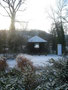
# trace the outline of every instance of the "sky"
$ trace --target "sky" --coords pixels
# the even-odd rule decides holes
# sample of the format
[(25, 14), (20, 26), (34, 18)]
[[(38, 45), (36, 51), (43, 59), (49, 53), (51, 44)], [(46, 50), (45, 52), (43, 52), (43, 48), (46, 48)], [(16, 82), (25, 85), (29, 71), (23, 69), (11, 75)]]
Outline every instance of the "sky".
[[(27, 22), (27, 24), (20, 22), (22, 23), (16, 23), (16, 28), (20, 28), (19, 29), (21, 28), (22, 29), (27, 27), (28, 30), (33, 29), (43, 30), (47, 32), (49, 32), (49, 31), (51, 27), (52, 20), (49, 18), (48, 13), (49, 11), (50, 13), (50, 7), (51, 7), (55, 8), (56, 6), (56, 0), (27, 0), (26, 4), (25, 7), (26, 5), (26, 10), (23, 12), (18, 12), (17, 15), (16, 20)], [(8, 29), (10, 25), (10, 18), (2, 16), (1, 14), (0, 17), (0, 29)], [(0, 7), (0, 13), (5, 14), (4, 10)]]

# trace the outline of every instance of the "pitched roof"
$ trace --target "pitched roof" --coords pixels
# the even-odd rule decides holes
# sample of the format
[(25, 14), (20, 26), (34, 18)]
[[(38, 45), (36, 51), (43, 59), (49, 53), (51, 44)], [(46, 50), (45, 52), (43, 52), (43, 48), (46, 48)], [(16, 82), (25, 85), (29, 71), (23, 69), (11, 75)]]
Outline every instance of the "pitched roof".
[(30, 42), (46, 42), (48, 41), (41, 38), (39, 36), (35, 36), (31, 38), (27, 41)]

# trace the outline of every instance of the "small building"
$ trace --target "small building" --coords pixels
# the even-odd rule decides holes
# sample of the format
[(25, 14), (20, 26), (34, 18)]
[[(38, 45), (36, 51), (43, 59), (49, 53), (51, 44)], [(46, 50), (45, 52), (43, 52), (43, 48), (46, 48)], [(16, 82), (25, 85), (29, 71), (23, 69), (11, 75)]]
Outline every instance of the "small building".
[(47, 53), (47, 49), (48, 51), (47, 46), (47, 40), (45, 40), (38, 36), (35, 36), (29, 39), (28, 40), (28, 48), (29, 52), (34, 53)]

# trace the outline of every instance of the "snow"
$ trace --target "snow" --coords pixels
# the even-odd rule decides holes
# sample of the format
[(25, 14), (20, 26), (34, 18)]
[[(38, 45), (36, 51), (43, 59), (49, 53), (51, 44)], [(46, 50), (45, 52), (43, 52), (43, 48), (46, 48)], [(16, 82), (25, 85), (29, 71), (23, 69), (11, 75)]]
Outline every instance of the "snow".
[(52, 59), (59, 60), (57, 59), (62, 57), (55, 55), (46, 55), (48, 56), (42, 55), (32, 55), (34, 56), (29, 55), (25, 55), (25, 57), (26, 57), (30, 60), (32, 61), (35, 66), (43, 66), (48, 64), (49, 62), (48, 63), (49, 59), (54, 58)]
[[(63, 58), (61, 56), (53, 55), (46, 55), (48, 56), (42, 55), (33, 55), (21, 54), (22, 55), (23, 55), (31, 61), (32, 61), (34, 66), (38, 67), (39, 66), (43, 66), (49, 64), (48, 60), (49, 62), (49, 59), (54, 58), (52, 59), (58, 60), (59, 58)], [(16, 60), (10, 59), (11, 60), (7, 60), (7, 62), (9, 66), (9, 67), (13, 68), (16, 64)]]
[(47, 42), (47, 41), (37, 36), (35, 36), (31, 38), (27, 41), (30, 42)]
[(8, 60), (7, 61), (7, 62), (10, 68), (11, 68), (15, 67), (16, 63), (17, 65), (16, 60), (10, 59)]

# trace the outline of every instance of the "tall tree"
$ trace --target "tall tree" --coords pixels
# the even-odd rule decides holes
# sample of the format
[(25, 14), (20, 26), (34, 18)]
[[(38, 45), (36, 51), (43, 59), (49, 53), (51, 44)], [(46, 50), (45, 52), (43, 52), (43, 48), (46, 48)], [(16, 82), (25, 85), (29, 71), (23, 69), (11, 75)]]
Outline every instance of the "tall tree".
[[(51, 7), (52, 14), (53, 15), (49, 14), (50, 17), (53, 21), (54, 26), (53, 30), (55, 30), (55, 33), (52, 34), (55, 34), (56, 34), (57, 41), (57, 45), (58, 43), (62, 44), (63, 48), (63, 51), (65, 51), (65, 41), (64, 28), (64, 19), (63, 18), (65, 13), (64, 13), (66, 9), (65, 8), (65, 4), (66, 6), (65, 2), (66, 4), (65, 0), (59, 0), (58, 2), (57, 9), (55, 10), (52, 8)], [(55, 36), (55, 35), (54, 35), (54, 36)]]
[(0, 6), (5, 10), (7, 14), (10, 18), (11, 19), (10, 30), (15, 30), (15, 22), (16, 14), (20, 9), (21, 5), (25, 3), (25, 0), (0, 0)]
[(60, 44), (58, 43), (62, 44), (63, 48), (63, 51), (65, 51), (65, 37), (64, 32), (63, 23), (61, 22), (57, 22), (55, 26), (57, 35), (57, 43)]

